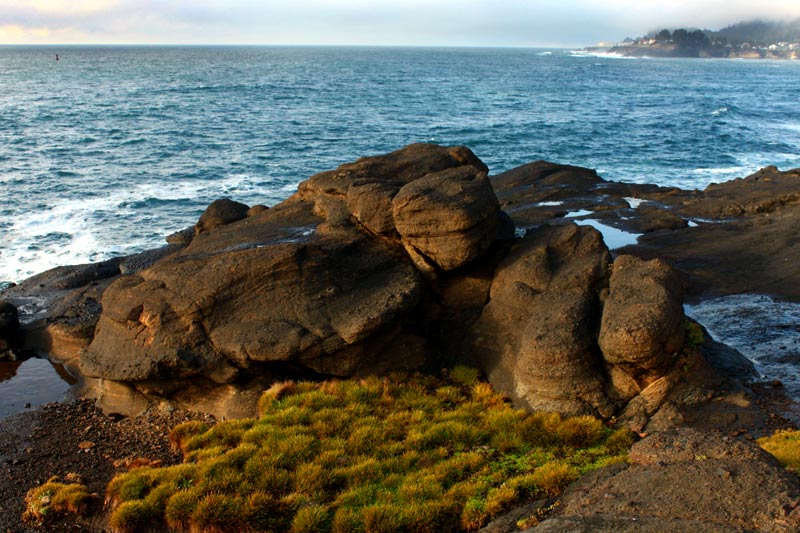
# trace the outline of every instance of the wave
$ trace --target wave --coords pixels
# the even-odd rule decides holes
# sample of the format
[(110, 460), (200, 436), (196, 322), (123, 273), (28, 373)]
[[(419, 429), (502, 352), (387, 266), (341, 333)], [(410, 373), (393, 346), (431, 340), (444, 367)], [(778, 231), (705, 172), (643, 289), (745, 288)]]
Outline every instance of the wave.
[[(262, 189), (249, 174), (230, 174), (222, 179), (203, 181), (193, 178), (177, 181), (142, 183), (127, 189), (113, 191), (93, 197), (59, 199), (42, 208), (18, 215), (5, 233), (6, 245), (0, 255), (0, 281), (17, 281), (57, 266), (98, 261), (143, 250), (154, 246), (154, 242), (172, 232), (194, 223), (204, 207), (214, 199), (225, 196), (245, 200), (256, 195)], [(156, 201), (161, 204), (169, 201), (177, 204), (169, 217), (162, 211), (155, 215), (144, 206), (153, 208)]]
[(568, 56), (580, 58), (595, 58), (618, 59), (634, 60), (639, 59), (648, 59), (645, 57), (636, 57), (626, 56), (622, 54), (609, 52), (590, 51), (582, 50), (569, 50), (566, 55)]

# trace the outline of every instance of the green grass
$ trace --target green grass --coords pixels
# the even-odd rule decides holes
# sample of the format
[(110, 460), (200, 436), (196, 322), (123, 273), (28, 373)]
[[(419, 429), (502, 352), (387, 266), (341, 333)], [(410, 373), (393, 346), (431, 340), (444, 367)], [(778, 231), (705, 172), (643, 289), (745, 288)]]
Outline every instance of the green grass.
[(23, 515), (23, 520), (44, 523), (53, 518), (69, 514), (81, 516), (86, 512), (88, 503), (91, 497), (86, 486), (79, 482), (69, 483), (60, 482), (57, 477), (53, 477), (45, 483), (28, 491), (25, 498), (26, 509)]
[(117, 531), (132, 531), (162, 526), (179, 531), (267, 531), (318, 532), (473, 531), (522, 502), (541, 497), (554, 497), (582, 473), (625, 459), (633, 437), (625, 430), (612, 431), (591, 417), (563, 418), (555, 413), (527, 413), (514, 409), (471, 369), (459, 367), (450, 371), (447, 381), (421, 375), (401, 380), (374, 378), (341, 381), (276, 383), (259, 400), (259, 418), (222, 422), (212, 427), (193, 421), (173, 429), (170, 439), (184, 454), (184, 464), (168, 467), (142, 467), (118, 476), (108, 485), (107, 497), (114, 507), (109, 524)]
[(790, 470), (796, 473), (800, 473), (800, 431), (796, 430), (780, 430), (771, 436), (758, 439), (757, 443), (765, 450), (777, 458), (779, 462)]

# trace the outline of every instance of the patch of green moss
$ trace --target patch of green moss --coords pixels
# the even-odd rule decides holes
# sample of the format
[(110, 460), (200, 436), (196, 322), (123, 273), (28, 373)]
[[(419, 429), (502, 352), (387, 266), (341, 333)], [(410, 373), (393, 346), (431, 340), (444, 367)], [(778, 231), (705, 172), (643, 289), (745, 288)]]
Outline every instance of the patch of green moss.
[(685, 321), (686, 343), (691, 346), (699, 346), (703, 344), (705, 340), (705, 336), (702, 327), (696, 322), (688, 319)]
[(259, 403), (260, 418), (229, 421), (210, 427), (192, 421), (175, 428), (170, 437), (184, 453), (185, 464), (169, 467), (136, 469), (116, 477), (107, 487), (108, 499), (116, 504), (110, 522), (117, 530), (135, 530), (156, 522), (176, 530), (207, 531), (231, 530), (347, 532), (477, 530), (494, 517), (531, 498), (557, 496), (566, 485), (587, 471), (624, 459), (632, 440), (628, 432), (611, 430), (592, 417), (565, 418), (553, 413), (526, 413), (512, 408), (505, 398), (479, 379), (477, 371), (457, 366), (445, 381), (420, 374), (404, 381), (375, 378), (321, 382), (282, 382), (265, 391)]

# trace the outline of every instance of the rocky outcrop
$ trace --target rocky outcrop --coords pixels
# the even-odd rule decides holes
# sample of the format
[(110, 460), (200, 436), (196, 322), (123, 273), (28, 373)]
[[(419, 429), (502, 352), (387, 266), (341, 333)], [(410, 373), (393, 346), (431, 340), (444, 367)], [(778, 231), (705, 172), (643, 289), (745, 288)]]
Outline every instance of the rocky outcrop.
[[(402, 325), (430, 291), (413, 263), (420, 258), (440, 273), (467, 263), (485, 252), (494, 240), (498, 216), (497, 202), (480, 162), (465, 149), (415, 145), (399, 152), (346, 165), (331, 173), (318, 174), (300, 186), (298, 194), (276, 207), (244, 218), (245, 206), (237, 210), (238, 220), (210, 227), (205, 213), (197, 227), (203, 227), (187, 247), (133, 276), (122, 276), (105, 290), (94, 339), (81, 358), (81, 371), (91, 377), (152, 385), (153, 380), (181, 380), (200, 376), (222, 385), (254, 376), (278, 366), (343, 377), (379, 371), (385, 354), (393, 353), (392, 369), (415, 368), (426, 361), (425, 344)], [(216, 202), (215, 213), (231, 203)], [(412, 258), (404, 251), (411, 248), (417, 252)], [(402, 345), (411, 350), (397, 352)]]
[(609, 294), (604, 306), (598, 342), (605, 362), (626, 372), (635, 378), (645, 374), (663, 374), (662, 370), (670, 365), (684, 344), (685, 329), (682, 302), (682, 284), (675, 271), (661, 260), (644, 261), (633, 256), (623, 255), (615, 259), (610, 280)]
[(95, 390), (123, 404), (142, 392), (213, 410), (224, 404), (224, 414), (245, 415), (257, 388), (283, 377), (356, 376), (469, 362), (484, 369), (494, 385), (525, 407), (616, 418), (637, 431), (649, 431), (685, 422), (699, 406), (737, 386), (715, 369), (745, 369), (735, 354), (685, 342), (685, 323), (681, 305), (683, 282), (665, 260), (643, 260), (647, 253), (614, 257), (597, 228), (612, 227), (648, 233), (646, 237), (691, 232), (688, 218), (730, 204), (750, 191), (743, 213), (778, 215), (795, 201), (788, 192), (774, 205), (769, 202), (771, 171), (744, 184), (701, 192), (603, 181), (594, 171), (538, 161), (488, 179), (486, 166), (466, 148), (416, 144), (385, 155), (364, 158), (315, 175), (299, 185), (297, 194), (269, 209), (221, 199), (211, 204), (195, 227), (169, 237), (170, 246), (99, 264), (59, 269), (30, 279), (3, 294), (24, 308), (25, 344), (69, 361)]
[(602, 359), (596, 346), (596, 333), (600, 308), (599, 293), (607, 282), (609, 254), (600, 234), (592, 228), (570, 225), (565, 227), (544, 228), (522, 240), (499, 266), (493, 281), (489, 301), (475, 327), (475, 339), (472, 349), (473, 356), (486, 371), (491, 382), (522, 405), (532, 409), (566, 412), (573, 414), (598, 413), (609, 417), (614, 411), (603, 391)]
[(250, 208), (246, 205), (226, 198), (216, 200), (210, 204), (202, 214), (195, 227), (195, 234), (199, 234), (213, 229), (242, 219), (246, 217)]
[(395, 227), (405, 247), (428, 259), (444, 271), (449, 271), (467, 264), (487, 251), (494, 240), (498, 224), (499, 207), (491, 185), (486, 174), (471, 166), (464, 166), (427, 175), (402, 187), (392, 201), (392, 210)]
[(650, 436), (635, 444), (630, 452), (630, 464), (613, 466), (588, 474), (572, 485), (564, 494), (553, 518), (544, 521), (530, 532), (581, 531), (615, 532), (620, 531), (678, 531), (697, 532), (764, 531), (787, 532), (800, 530), (800, 480), (778, 464), (775, 459), (752, 443), (728, 437), (682, 428)]

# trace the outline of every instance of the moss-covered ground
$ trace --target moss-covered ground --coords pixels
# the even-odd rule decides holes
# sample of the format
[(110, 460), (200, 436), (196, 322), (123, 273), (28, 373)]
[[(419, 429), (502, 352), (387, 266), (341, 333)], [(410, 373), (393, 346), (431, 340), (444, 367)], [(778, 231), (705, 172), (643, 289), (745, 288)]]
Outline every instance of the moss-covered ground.
[(177, 531), (412, 532), (474, 531), (517, 504), (541, 497), (554, 497), (582, 473), (625, 459), (632, 440), (627, 430), (612, 431), (592, 417), (563, 418), (555, 413), (528, 413), (512, 408), (505, 398), (479, 379), (476, 371), (459, 366), (447, 380), (418, 375), (400, 380), (374, 378), (340, 381), (278, 383), (262, 395), (259, 418), (225, 421), (212, 427), (196, 421), (175, 427), (170, 438), (184, 452), (184, 464), (160, 468), (142, 467), (116, 477), (108, 486), (107, 497), (114, 507), (109, 523), (116, 531), (140, 531), (166, 527)]

